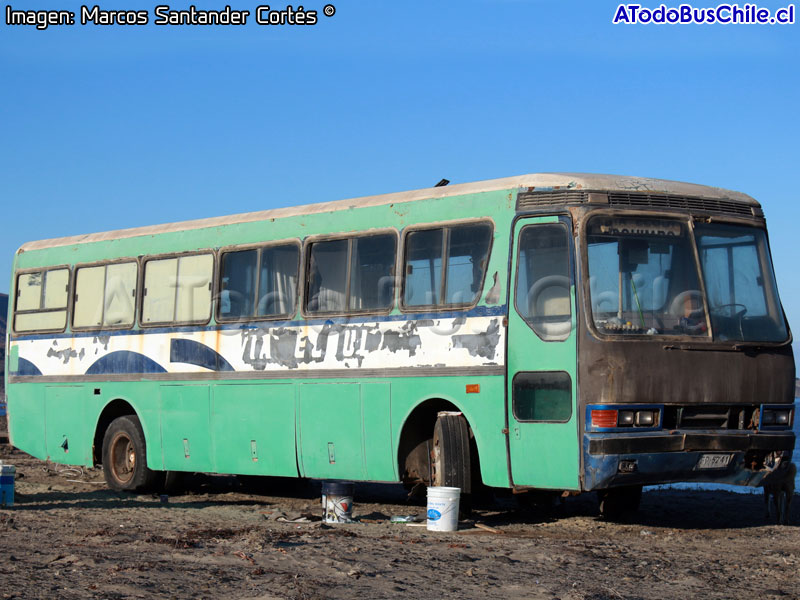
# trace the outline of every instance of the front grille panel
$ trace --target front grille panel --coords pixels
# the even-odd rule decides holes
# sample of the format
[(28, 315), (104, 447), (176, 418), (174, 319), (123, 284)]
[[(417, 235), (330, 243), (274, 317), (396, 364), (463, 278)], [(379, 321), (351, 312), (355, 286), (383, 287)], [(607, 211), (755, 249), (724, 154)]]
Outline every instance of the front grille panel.
[(758, 420), (757, 407), (753, 405), (690, 405), (684, 406), (668, 405), (664, 408), (663, 429), (722, 429), (735, 430), (756, 429)]

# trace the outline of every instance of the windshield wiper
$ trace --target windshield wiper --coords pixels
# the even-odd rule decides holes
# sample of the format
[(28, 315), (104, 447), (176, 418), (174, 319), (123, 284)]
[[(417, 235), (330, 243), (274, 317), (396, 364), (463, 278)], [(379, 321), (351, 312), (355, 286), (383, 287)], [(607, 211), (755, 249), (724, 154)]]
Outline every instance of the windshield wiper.
[(709, 351), (738, 352), (743, 349), (736, 346), (715, 346), (713, 345), (709, 347), (697, 346), (693, 345), (691, 346), (679, 344), (668, 344), (663, 346), (663, 349), (668, 350), (700, 351)]

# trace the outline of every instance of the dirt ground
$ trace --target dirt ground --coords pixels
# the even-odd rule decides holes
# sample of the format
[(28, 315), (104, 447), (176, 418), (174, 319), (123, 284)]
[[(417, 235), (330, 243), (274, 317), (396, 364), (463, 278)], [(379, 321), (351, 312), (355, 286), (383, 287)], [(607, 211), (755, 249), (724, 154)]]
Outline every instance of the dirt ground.
[(418, 598), (591, 599), (648, 598), (800, 598), (800, 499), (795, 498), (789, 527), (767, 523), (760, 495), (670, 490), (645, 491), (639, 515), (624, 524), (599, 520), (595, 497), (589, 493), (548, 509), (518, 509), (512, 498), (498, 498), (475, 511), (475, 520), (462, 523), (457, 533), (436, 533), (419, 526), (389, 522), (391, 515), (424, 515), (424, 506), (408, 503), (401, 485), (363, 485), (356, 488), (353, 524), (325, 525), (319, 521), (319, 483), (269, 480), (254, 494), (234, 477), (192, 476), (183, 493), (170, 495), (165, 503), (156, 495), (137, 496), (110, 492), (103, 483), (101, 469), (73, 469), (40, 461), (2, 445), (0, 459), (17, 467), (16, 506), (0, 509), (0, 597), (5, 598), (391, 598), (402, 596)]

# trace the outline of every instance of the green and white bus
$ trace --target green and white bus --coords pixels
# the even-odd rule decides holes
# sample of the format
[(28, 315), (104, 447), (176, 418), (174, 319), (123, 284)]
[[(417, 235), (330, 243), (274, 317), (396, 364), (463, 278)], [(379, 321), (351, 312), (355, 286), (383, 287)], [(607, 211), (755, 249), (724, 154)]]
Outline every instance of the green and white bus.
[(704, 481), (756, 486), (778, 476), (792, 458), (794, 369), (790, 332), (778, 297), (761, 206), (747, 195), (718, 188), (646, 178), (576, 174), (530, 175), (237, 215), (26, 243), (16, 254), (11, 285), (7, 362), (9, 429), (13, 445), (39, 458), (72, 465), (102, 465), (109, 486), (118, 490), (140, 490), (156, 484), (159, 473), (174, 471), (453, 485), (468, 493), (478, 484), (517, 491), (599, 492), (607, 512), (634, 507), (644, 485), (681, 481)]

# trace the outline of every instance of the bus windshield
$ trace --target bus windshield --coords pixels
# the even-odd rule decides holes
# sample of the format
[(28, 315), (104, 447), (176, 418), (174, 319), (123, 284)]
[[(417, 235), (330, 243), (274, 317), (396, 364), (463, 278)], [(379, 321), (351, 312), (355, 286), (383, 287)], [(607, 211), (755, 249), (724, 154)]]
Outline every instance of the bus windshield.
[[(712, 337), (717, 341), (764, 342), (782, 342), (788, 337), (779, 303), (764, 233), (760, 229), (721, 224), (698, 225), (695, 231), (707, 298), (703, 297), (692, 240), (686, 223), (679, 220), (603, 216), (590, 219), (587, 232), (589, 282), (593, 320), (598, 332), (610, 335), (630, 335)], [(709, 332), (706, 306), (710, 314), (711, 329)]]
[(707, 321), (692, 244), (685, 223), (671, 220), (610, 217), (596, 217), (589, 222), (587, 235), (592, 313), (595, 325), (600, 333), (614, 334), (708, 336)]
[(779, 300), (764, 230), (749, 227), (715, 224), (696, 225), (695, 232), (701, 264), (704, 276), (712, 327), (715, 339), (741, 341), (784, 342), (788, 334)]

